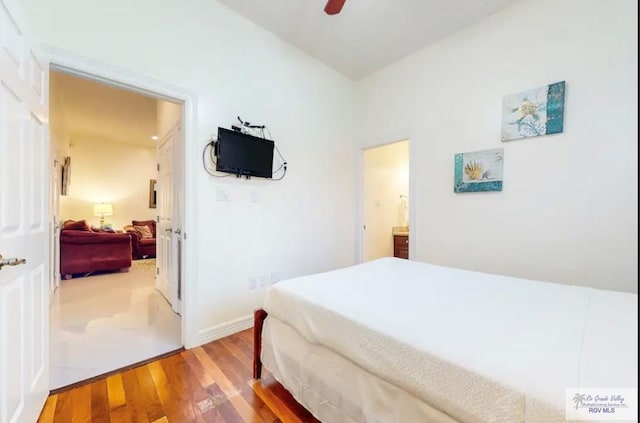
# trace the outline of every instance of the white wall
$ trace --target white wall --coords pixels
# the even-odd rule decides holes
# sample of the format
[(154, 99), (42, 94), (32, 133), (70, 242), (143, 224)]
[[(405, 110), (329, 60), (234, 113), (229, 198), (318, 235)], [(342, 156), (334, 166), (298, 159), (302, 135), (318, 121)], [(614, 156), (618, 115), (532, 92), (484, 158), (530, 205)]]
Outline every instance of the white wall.
[(403, 141), (374, 148), (364, 150), (363, 157), (364, 222), (366, 229), (364, 237), (363, 256), (364, 261), (382, 257), (393, 256), (393, 246), (392, 227), (397, 226), (407, 226), (407, 215), (400, 196), (409, 197), (409, 141)]
[(65, 157), (69, 155), (69, 151), (70, 135), (64, 117), (59, 97), (50, 94), (50, 149), (50, 162), (57, 160), (56, 168), (55, 170), (56, 174), (52, 176), (52, 190), (50, 199), (52, 213), (56, 215), (57, 221), (61, 221), (59, 214), (60, 193), (62, 188), (62, 167)]
[[(186, 157), (186, 164), (196, 175), (188, 188), (196, 194), (186, 198), (187, 207), (195, 209), (197, 221), (187, 222), (186, 250), (197, 256), (185, 287), (197, 301), (189, 312), (196, 317), (197, 326), (187, 328), (187, 342), (192, 344), (194, 332), (201, 331), (203, 341), (216, 326), (250, 315), (262, 303), (264, 288), (249, 290), (248, 277), (279, 272), (284, 278), (353, 264), (355, 260), (354, 217), (355, 204), (354, 87), (352, 82), (213, 0), (189, 0), (178, 2), (167, 0), (112, 1), (86, 0), (25, 0), (30, 27), (41, 42), (176, 86), (194, 93), (197, 99), (197, 137), (185, 141), (196, 153)], [(213, 178), (202, 170), (200, 151), (218, 126), (229, 127), (238, 114), (250, 122), (267, 124), (289, 164), (289, 175), (281, 182)], [(230, 202), (216, 202), (217, 186), (226, 187)]]
[(50, 96), (50, 119), (51, 153), (53, 157), (58, 157), (58, 160), (63, 161), (65, 156), (67, 156), (69, 151), (69, 141), (70, 137), (68, 129), (66, 126), (64, 117), (60, 103), (59, 97)]
[(72, 135), (68, 154), (71, 158), (70, 182), (68, 195), (60, 197), (61, 221), (69, 219), (78, 220), (85, 219), (93, 226), (99, 226), (99, 217), (93, 216), (93, 205), (101, 202), (113, 204), (113, 216), (105, 217), (105, 224), (111, 223), (114, 229), (121, 229), (133, 220), (155, 219), (155, 209), (149, 208), (149, 181), (156, 178), (156, 150), (150, 147), (113, 141), (92, 136)]
[[(414, 219), (411, 230), (418, 260), (476, 270), (558, 282), (637, 292), (637, 2), (630, 0), (545, 0), (522, 2), (370, 76), (359, 83), (360, 138), (363, 146), (405, 138), (411, 138)], [(504, 95), (562, 80), (567, 80), (564, 134), (500, 143), (501, 102)], [(504, 192), (453, 194), (453, 154), (496, 147), (505, 148)]]
[[(70, 131), (66, 117), (62, 99), (63, 90), (59, 83), (56, 83), (57, 73), (52, 73), (49, 87), (50, 91), (49, 100), (49, 114), (51, 155), (52, 159), (56, 158), (60, 163), (64, 163), (64, 157), (69, 155)], [(61, 174), (61, 165), (58, 168), (58, 182), (60, 182)], [(61, 189), (58, 186), (58, 191)]]

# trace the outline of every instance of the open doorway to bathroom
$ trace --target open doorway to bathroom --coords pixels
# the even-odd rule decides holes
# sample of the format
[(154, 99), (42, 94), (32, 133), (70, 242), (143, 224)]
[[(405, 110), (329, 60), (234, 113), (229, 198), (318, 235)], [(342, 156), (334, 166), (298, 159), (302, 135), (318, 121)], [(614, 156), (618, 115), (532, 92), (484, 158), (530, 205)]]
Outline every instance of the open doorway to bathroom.
[(385, 145), (364, 149), (362, 161), (363, 165), (363, 228), (362, 261), (368, 261), (383, 257), (392, 257), (409, 258), (409, 250), (409, 139)]

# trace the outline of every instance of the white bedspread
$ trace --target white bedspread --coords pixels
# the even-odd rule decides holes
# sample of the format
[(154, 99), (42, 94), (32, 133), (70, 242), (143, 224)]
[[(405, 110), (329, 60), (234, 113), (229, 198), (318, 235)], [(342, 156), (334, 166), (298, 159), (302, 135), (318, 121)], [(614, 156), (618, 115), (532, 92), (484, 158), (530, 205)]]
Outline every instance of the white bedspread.
[(604, 388), (637, 388), (637, 295), (506, 277), (456, 269), (393, 258), (386, 258), (340, 270), (282, 281), (268, 291), (264, 308), (268, 313), (289, 324), (310, 342), (323, 345), (383, 379), (401, 388), (461, 421), (476, 422), (538, 422), (564, 421), (565, 387)]

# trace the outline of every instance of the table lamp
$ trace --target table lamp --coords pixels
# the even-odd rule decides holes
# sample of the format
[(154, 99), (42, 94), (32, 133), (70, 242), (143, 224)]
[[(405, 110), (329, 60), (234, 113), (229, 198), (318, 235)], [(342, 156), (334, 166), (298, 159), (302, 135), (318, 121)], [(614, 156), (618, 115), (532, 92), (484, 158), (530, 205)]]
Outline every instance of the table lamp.
[(101, 228), (104, 224), (104, 216), (112, 216), (113, 214), (113, 209), (112, 204), (101, 203), (99, 204), (95, 204), (94, 207), (94, 216), (99, 216), (100, 218), (100, 226)]

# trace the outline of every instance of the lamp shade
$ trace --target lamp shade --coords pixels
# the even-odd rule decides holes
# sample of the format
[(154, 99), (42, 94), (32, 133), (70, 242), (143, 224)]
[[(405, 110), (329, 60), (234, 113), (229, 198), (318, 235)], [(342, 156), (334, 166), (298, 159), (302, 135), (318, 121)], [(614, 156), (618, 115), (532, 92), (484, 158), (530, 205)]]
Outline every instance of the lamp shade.
[(94, 207), (94, 216), (112, 216), (113, 214), (113, 209), (112, 204), (111, 204), (99, 203), (101, 204), (96, 204), (92, 207)]

